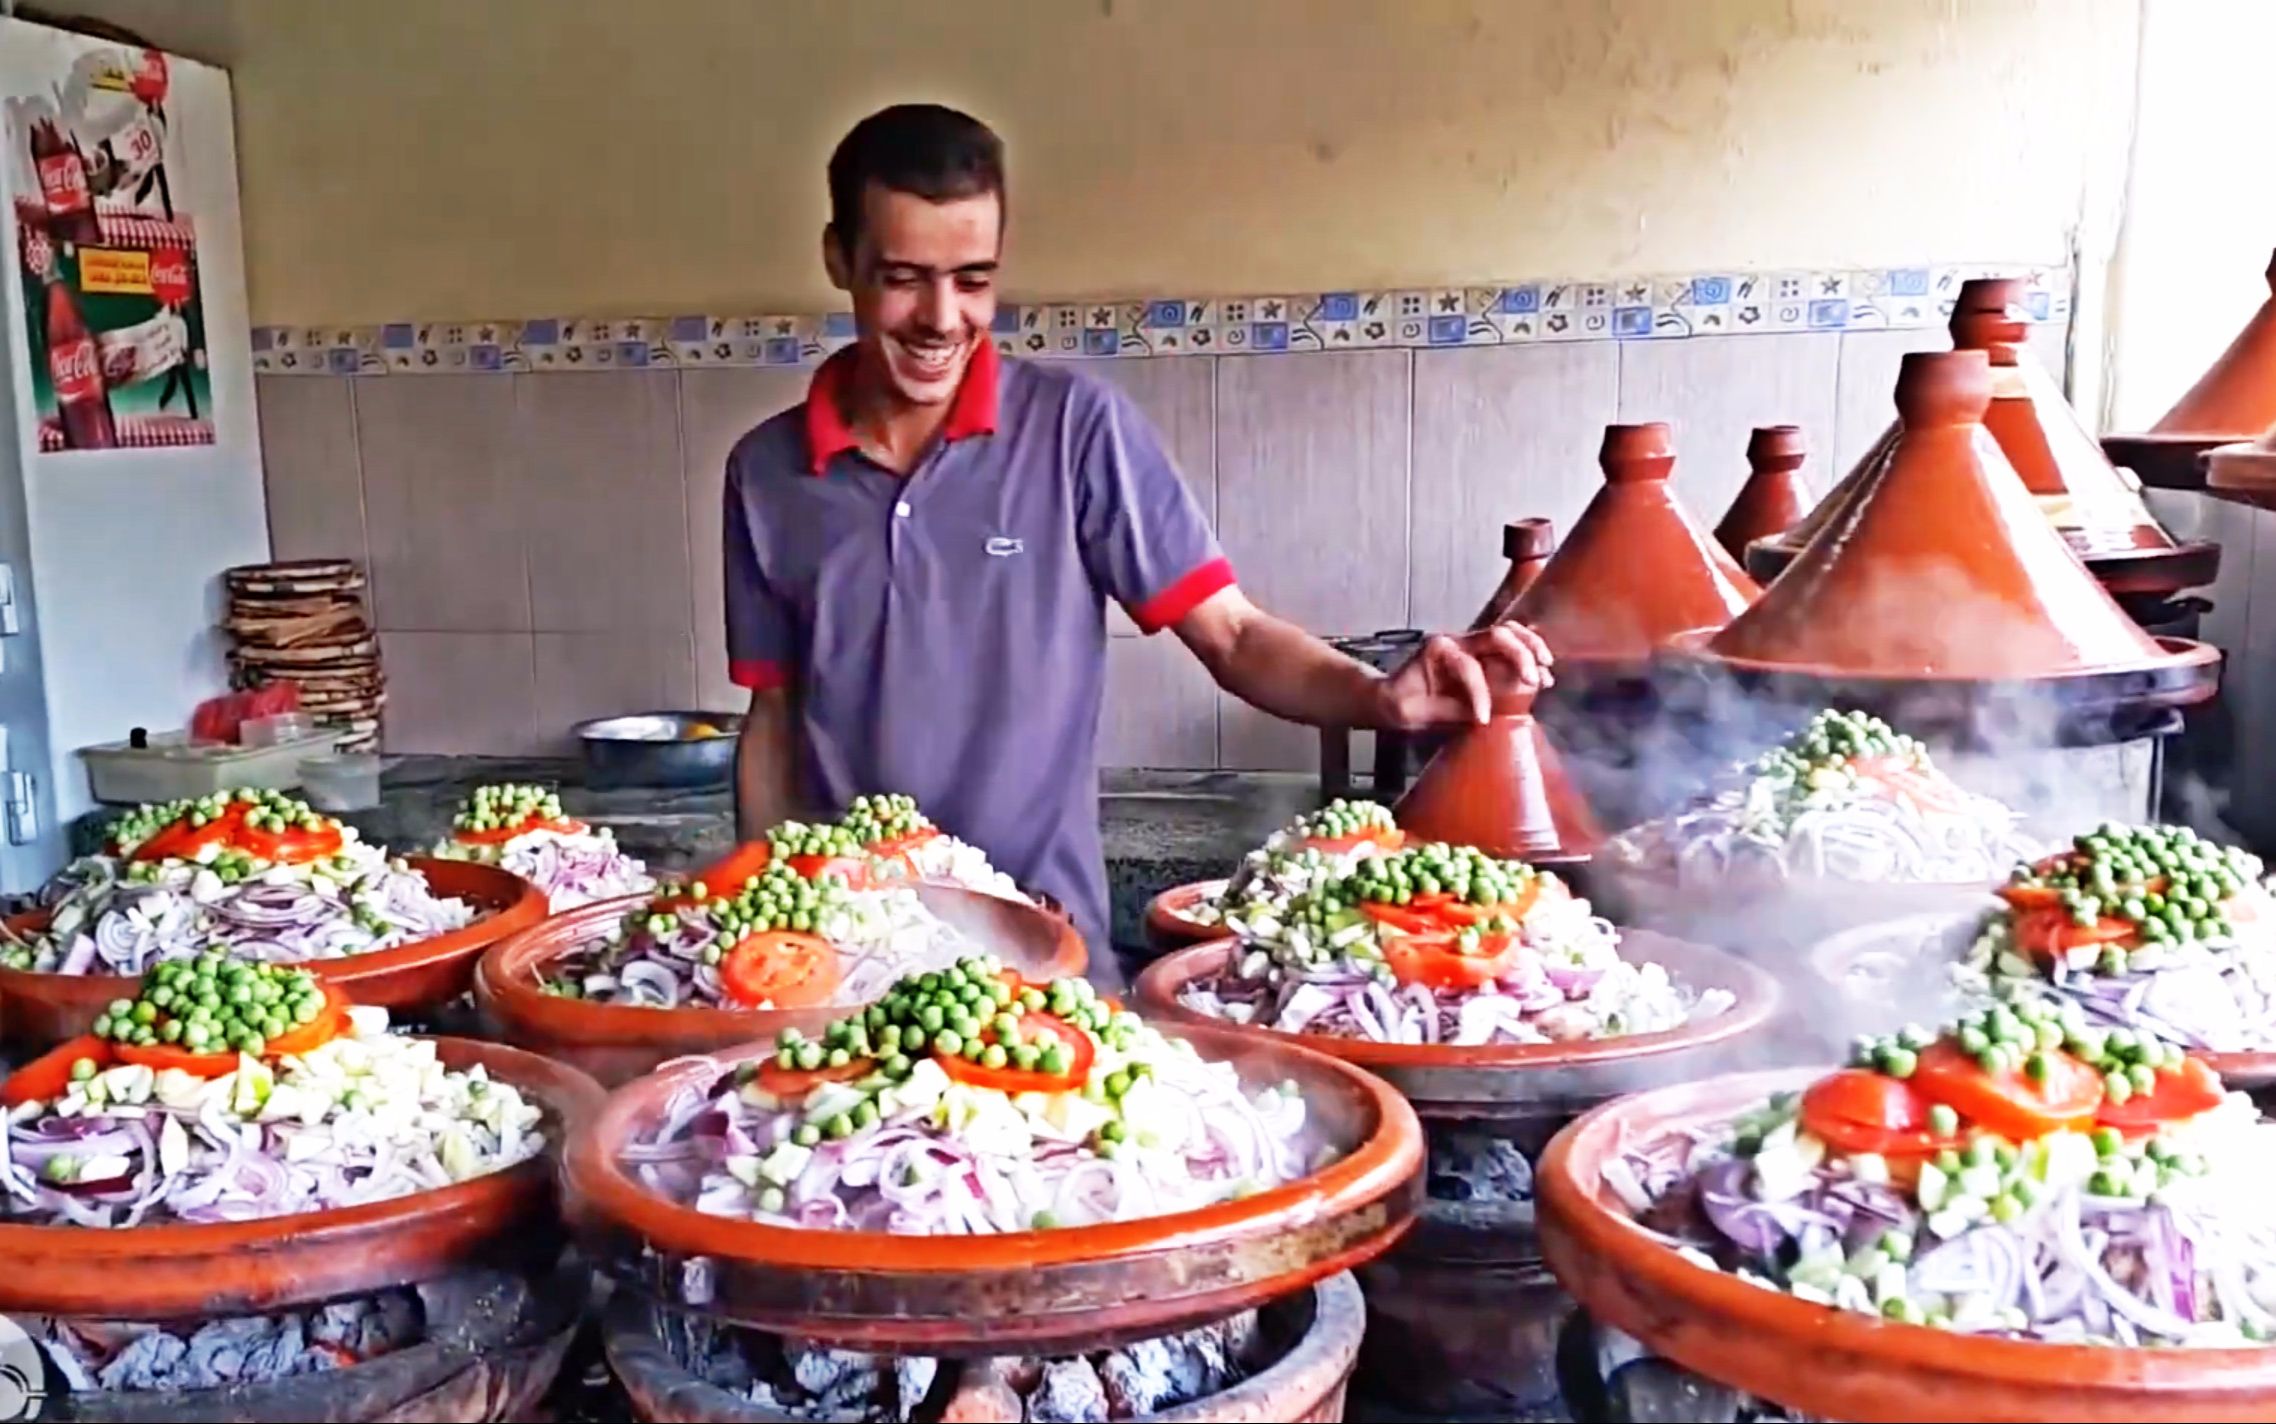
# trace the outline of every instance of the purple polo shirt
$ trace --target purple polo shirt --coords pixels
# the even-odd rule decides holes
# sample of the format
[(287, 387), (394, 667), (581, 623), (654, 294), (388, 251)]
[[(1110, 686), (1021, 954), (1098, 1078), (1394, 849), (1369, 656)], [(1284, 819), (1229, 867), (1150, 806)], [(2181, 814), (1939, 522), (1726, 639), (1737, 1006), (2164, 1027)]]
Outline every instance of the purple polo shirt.
[(1172, 625), (1235, 579), (1206, 522), (1154, 431), (1122, 392), (1075, 369), (1002, 359), (986, 344), (975, 354), (938, 442), (905, 479), (861, 456), (836, 400), (855, 354), (844, 350), (821, 367), (806, 403), (757, 426), (729, 454), (725, 494), (724, 557), (728, 649), (733, 680), (754, 690), (796, 683), (807, 794), (821, 807), (841, 809), (860, 793), (909, 793), (948, 832), (979, 846), (1010, 876), (1065, 903), (1093, 951), (1093, 968), (1110, 974), (1108, 898), (1100, 839), (1096, 747), (1105, 672), (1105, 600), (1115, 599), (1147, 634)]

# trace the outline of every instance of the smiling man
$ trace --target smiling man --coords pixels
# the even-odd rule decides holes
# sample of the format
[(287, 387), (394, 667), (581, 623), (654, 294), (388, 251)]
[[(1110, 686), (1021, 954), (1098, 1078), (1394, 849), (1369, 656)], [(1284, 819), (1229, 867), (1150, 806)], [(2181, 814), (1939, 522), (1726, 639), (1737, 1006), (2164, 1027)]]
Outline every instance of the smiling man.
[(1515, 624), (1427, 643), (1409, 664), (1386, 678), (1249, 601), (1155, 432), (1117, 388), (1074, 367), (999, 358), (991, 333), (1006, 207), (1001, 141), (976, 119), (936, 105), (881, 110), (856, 126), (830, 158), (823, 263), (852, 304), (859, 338), (820, 367), (805, 403), (753, 429), (728, 458), (725, 521), (726, 622), (732, 677), (753, 694), (737, 760), (737, 819), (746, 838), (789, 816), (835, 814), (861, 792), (907, 792), (948, 831), (979, 846), (1008, 874), (1066, 904), (1091, 947), (1094, 972), (1112, 975), (1095, 750), (1106, 661), (1105, 601), (1118, 602), (1146, 634), (1173, 631), (1225, 689), (1269, 713), (1315, 725), (1416, 729), (1484, 718), (1495, 690), (1546, 684), (1550, 655), (1537, 636)]

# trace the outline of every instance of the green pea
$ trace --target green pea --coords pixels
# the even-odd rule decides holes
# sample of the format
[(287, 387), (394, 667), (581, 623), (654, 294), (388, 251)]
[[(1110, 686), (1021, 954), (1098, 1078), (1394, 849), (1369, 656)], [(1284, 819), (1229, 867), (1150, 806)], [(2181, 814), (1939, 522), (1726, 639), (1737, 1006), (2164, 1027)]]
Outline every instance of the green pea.
[(804, 1147), (813, 1147), (819, 1143), (822, 1135), (820, 1128), (812, 1124), (802, 1124), (793, 1131), (792, 1139), (795, 1144)]
[(963, 1038), (955, 1029), (942, 1029), (932, 1040), (935, 1051), (944, 1056), (959, 1056), (963, 1047)]
[(841, 1140), (851, 1136), (854, 1130), (854, 1125), (848, 1114), (842, 1112), (830, 1118), (825, 1128), (826, 1135), (834, 1140)]

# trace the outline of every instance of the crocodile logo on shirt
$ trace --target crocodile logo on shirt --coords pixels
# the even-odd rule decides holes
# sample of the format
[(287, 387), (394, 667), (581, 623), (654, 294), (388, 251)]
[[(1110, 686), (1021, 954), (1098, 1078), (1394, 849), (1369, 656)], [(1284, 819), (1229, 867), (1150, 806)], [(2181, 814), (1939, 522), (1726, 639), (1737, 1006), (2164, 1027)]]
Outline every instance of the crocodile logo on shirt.
[(986, 553), (991, 557), (1000, 558), (1008, 558), (1022, 553), (1024, 549), (1023, 540), (1006, 536), (995, 536), (988, 539), (985, 546)]

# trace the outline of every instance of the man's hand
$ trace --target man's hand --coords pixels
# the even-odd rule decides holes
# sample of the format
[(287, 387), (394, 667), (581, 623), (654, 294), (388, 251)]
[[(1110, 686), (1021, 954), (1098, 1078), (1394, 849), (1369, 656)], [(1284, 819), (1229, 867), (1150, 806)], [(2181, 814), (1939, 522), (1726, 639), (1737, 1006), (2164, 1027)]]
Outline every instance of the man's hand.
[(1489, 720), (1497, 697), (1533, 693), (1552, 685), (1553, 656), (1544, 640), (1533, 629), (1516, 623), (1504, 623), (1456, 637), (1440, 634), (1428, 638), (1415, 656), (1376, 686), (1380, 707), (1376, 725), (1395, 730), (1414, 731), (1467, 722), (1481, 724)]

